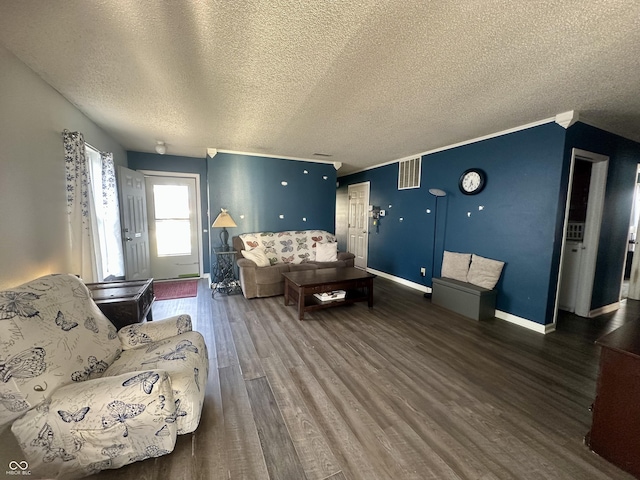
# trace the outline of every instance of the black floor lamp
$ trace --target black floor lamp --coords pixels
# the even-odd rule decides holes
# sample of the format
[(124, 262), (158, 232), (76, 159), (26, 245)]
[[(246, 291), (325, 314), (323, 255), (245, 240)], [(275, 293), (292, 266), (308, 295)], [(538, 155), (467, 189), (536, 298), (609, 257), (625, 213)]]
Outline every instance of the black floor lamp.
[[(446, 192), (443, 190), (435, 188), (428, 189), (430, 194), (436, 197), (435, 199), (434, 216), (433, 241), (432, 253), (431, 274), (432, 279), (434, 274), (435, 260), (436, 238), (437, 224), (438, 202), (438, 198), (446, 196)], [(424, 298), (431, 298), (432, 292), (424, 293)]]

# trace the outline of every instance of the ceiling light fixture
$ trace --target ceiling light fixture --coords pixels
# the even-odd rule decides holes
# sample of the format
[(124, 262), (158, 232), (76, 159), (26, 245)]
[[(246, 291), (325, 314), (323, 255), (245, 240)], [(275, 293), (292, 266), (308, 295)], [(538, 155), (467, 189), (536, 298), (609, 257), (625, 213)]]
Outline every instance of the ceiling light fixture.
[(166, 146), (164, 142), (162, 141), (157, 141), (157, 145), (155, 146), (155, 150), (157, 153), (162, 155), (166, 153)]

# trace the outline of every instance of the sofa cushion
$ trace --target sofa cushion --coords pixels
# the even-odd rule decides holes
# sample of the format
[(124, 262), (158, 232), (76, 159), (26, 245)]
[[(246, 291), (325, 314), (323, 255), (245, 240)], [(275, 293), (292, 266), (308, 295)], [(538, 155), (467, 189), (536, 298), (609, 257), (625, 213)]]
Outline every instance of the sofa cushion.
[[(175, 406), (171, 379), (165, 371), (148, 369), (147, 375), (154, 378), (153, 392), (149, 395), (138, 386), (128, 386), (127, 381), (133, 376), (128, 374), (114, 377), (107, 376), (79, 384), (69, 384), (55, 390), (48, 401), (39, 407), (32, 409), (12, 424), (11, 430), (27, 459), (31, 478), (52, 479), (75, 479), (94, 474), (103, 469), (114, 469), (144, 458), (170, 453), (175, 447), (177, 424), (169, 420), (174, 414)], [(106, 473), (104, 478), (121, 476)]]
[(472, 257), (471, 265), (467, 277), (467, 281), (475, 285), (489, 289), (493, 289), (499, 280), (504, 264), (503, 262), (482, 257), (474, 254)]
[(471, 260), (471, 254), (467, 253), (459, 253), (444, 251), (441, 272), (441, 276), (444, 277), (465, 282), (467, 281), (467, 276)]
[(258, 247), (251, 250), (242, 250), (241, 252), (244, 257), (255, 262), (258, 267), (266, 267), (272, 265), (269, 259), (265, 253), (263, 249)]
[(271, 284), (285, 281), (283, 280), (282, 273), (290, 271), (289, 264), (277, 264), (269, 267), (264, 267), (255, 269), (256, 284)]
[(318, 265), (315, 264), (315, 262), (304, 262), (306, 263), (296, 264), (290, 264), (289, 267), (290, 267), (290, 271), (296, 271), (313, 270), (318, 269)]
[(244, 246), (244, 250), (250, 251), (257, 248), (261, 248), (269, 259), (271, 265), (278, 263), (278, 252), (275, 247), (276, 241), (275, 234), (272, 232), (259, 232), (255, 233), (247, 233), (239, 235), (240, 240), (241, 239)]
[(269, 259), (272, 265), (281, 263), (298, 264), (316, 260), (316, 247), (318, 243), (328, 243), (336, 241), (336, 237), (332, 234), (323, 230), (303, 230), (299, 231), (268, 232), (246, 233), (238, 235), (244, 245), (244, 250), (251, 250), (255, 248), (262, 248)]
[(331, 262), (317, 262), (319, 261), (309, 262), (310, 263), (315, 265), (319, 268), (342, 268), (347, 266), (347, 265), (346, 261), (342, 260), (337, 260), (339, 261)]
[(106, 371), (104, 375), (113, 376), (131, 373), (131, 378), (125, 381), (123, 385), (140, 389), (149, 395), (154, 387), (153, 382), (156, 378), (149, 378), (144, 374), (149, 370), (162, 370), (167, 372), (171, 380), (175, 402), (176, 409), (174, 421), (177, 425), (177, 433), (182, 434), (194, 431), (198, 425), (205, 392), (205, 384), (208, 373), (207, 347), (201, 334), (195, 331), (190, 331), (164, 340), (152, 343), (152, 348), (140, 348), (125, 350), (121, 355)]
[(316, 248), (316, 256), (315, 260), (319, 262), (330, 262), (337, 261), (337, 245), (336, 241), (331, 243), (317, 243)]

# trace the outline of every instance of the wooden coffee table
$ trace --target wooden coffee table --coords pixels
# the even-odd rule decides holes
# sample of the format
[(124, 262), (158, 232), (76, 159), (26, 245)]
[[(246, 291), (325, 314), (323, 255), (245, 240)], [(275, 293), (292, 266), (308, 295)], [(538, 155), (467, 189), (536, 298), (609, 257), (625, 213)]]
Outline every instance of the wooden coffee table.
[[(367, 301), (369, 308), (373, 308), (373, 279), (377, 276), (356, 268), (350, 267), (348, 268), (335, 268), (295, 271), (283, 273), (285, 278), (284, 299), (284, 304), (289, 305), (290, 299), (297, 304), (300, 320), (304, 320), (304, 312), (333, 307), (358, 302)], [(334, 291), (341, 290), (346, 291), (346, 297), (340, 300), (322, 301), (315, 297), (314, 294)]]

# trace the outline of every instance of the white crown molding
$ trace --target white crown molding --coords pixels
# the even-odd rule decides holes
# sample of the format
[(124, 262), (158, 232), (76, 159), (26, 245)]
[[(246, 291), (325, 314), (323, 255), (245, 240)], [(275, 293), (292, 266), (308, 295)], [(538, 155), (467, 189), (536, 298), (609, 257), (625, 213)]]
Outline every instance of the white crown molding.
[(282, 159), (287, 160), (301, 161), (313, 163), (327, 164), (334, 165), (334, 167), (336, 163), (342, 163), (338, 162), (325, 160), (312, 159), (299, 157), (294, 157), (279, 155), (274, 155), (259, 153), (248, 152), (228, 150), (218, 149), (217, 152), (220, 153), (232, 154), (266, 158)]
[(570, 111), (564, 112), (556, 115), (555, 119), (555, 123), (560, 124), (563, 128), (567, 129), (579, 120), (579, 112), (572, 110)]
[(419, 153), (406, 156), (399, 159), (392, 160), (368, 167), (351, 172), (348, 175), (354, 174), (392, 164), (402, 161), (411, 159), (420, 156), (424, 156), (475, 143), (489, 139), (498, 137), (546, 124), (556, 121), (556, 117), (549, 118), (504, 130), (483, 136), (456, 143)]
[(215, 157), (218, 152), (219, 151), (215, 148), (207, 148), (207, 155), (212, 158)]

